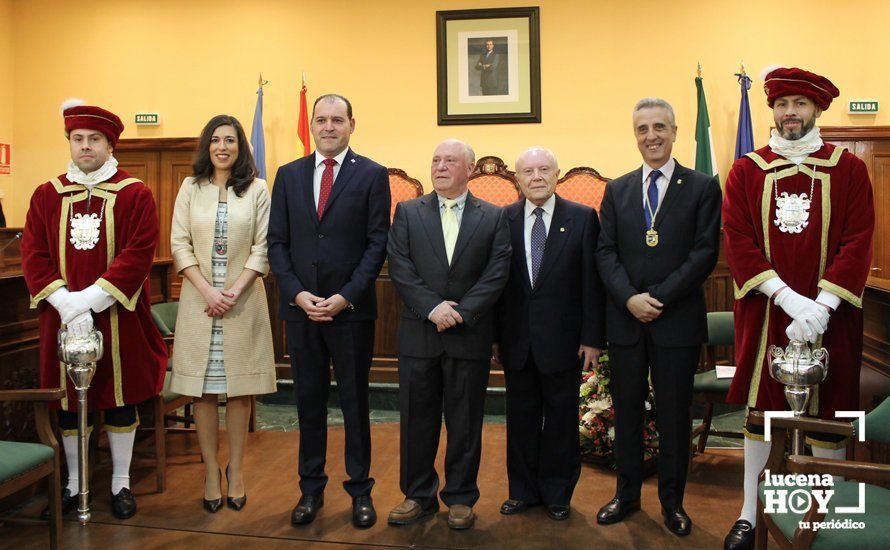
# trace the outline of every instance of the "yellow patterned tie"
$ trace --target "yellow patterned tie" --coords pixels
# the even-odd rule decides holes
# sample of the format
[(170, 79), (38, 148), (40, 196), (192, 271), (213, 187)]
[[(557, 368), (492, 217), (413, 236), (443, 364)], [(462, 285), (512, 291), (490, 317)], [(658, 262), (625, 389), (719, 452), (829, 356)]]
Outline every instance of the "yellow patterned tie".
[(457, 205), (457, 201), (453, 199), (444, 199), (445, 210), (442, 216), (442, 227), (446, 252), (449, 265), (450, 265), (457, 239), (459, 228), (457, 217), (455, 211)]

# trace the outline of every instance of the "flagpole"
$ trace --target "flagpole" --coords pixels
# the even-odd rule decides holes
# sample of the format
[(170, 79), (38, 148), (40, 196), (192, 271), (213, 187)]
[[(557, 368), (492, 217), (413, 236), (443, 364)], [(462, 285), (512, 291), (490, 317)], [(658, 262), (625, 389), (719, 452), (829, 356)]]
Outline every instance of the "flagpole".
[(250, 140), (251, 146), (258, 172), (258, 176), (262, 179), (266, 179), (265, 142), (263, 124), (263, 87), (270, 82), (263, 79), (261, 71), (258, 80), (257, 98)]

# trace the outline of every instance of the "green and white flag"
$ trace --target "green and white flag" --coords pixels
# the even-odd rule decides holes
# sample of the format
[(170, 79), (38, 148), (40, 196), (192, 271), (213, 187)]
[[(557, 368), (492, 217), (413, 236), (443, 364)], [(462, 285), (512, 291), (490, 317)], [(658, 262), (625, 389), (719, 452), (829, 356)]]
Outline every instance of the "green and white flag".
[(702, 78), (701, 76), (696, 76), (695, 81), (697, 92), (697, 116), (695, 134), (696, 147), (695, 166), (696, 170), (719, 178), (716, 165), (716, 157), (714, 151), (709, 118)]

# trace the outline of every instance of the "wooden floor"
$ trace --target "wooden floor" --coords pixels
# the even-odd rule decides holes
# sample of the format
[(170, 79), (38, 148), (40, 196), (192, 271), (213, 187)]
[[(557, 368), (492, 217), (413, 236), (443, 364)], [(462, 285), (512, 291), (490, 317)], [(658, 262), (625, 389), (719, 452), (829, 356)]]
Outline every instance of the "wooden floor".
[[(399, 528), (386, 525), (387, 512), (404, 498), (398, 488), (399, 458), (399, 427), (396, 423), (371, 426), (374, 440), (372, 472), (377, 481), (373, 494), (380, 521), (368, 530), (356, 530), (351, 523), (350, 500), (341, 485), (344, 475), (342, 428), (330, 428), (328, 470), (330, 478), (323, 509), (314, 523), (300, 528), (290, 525), (289, 514), (299, 498), (296, 469), (297, 433), (263, 431), (250, 434), (246, 475), (248, 503), (241, 513), (225, 508), (213, 516), (201, 508), (203, 473), (193, 433), (168, 437), (169, 468), (167, 492), (157, 495), (151, 468), (134, 468), (133, 477), (139, 512), (131, 520), (119, 521), (109, 513), (109, 468), (100, 468), (93, 483), (93, 520), (82, 528), (71, 515), (64, 524), (64, 543), (67, 548), (110, 550), (125, 547), (177, 549), (268, 548), (558, 548), (562, 550), (612, 547), (631, 548), (721, 548), (723, 536), (737, 517), (741, 503), (742, 459), (741, 450), (711, 450), (695, 458), (686, 491), (685, 508), (695, 524), (691, 535), (681, 539), (671, 534), (662, 525), (654, 475), (643, 487), (643, 510), (617, 525), (597, 526), (595, 512), (614, 495), (615, 475), (606, 468), (585, 465), (572, 504), (572, 516), (565, 522), (553, 522), (540, 507), (516, 516), (502, 516), (497, 510), (507, 495), (505, 461), (505, 426), (485, 424), (482, 464), (479, 479), (481, 497), (475, 508), (478, 518), (474, 530), (455, 532), (446, 526), (447, 508), (422, 524)], [(36, 520), (44, 502), (34, 501), (9, 522), (0, 525), (0, 547), (18, 550), (47, 548), (48, 536), (46, 525)], [(225, 436), (220, 441), (225, 454)]]

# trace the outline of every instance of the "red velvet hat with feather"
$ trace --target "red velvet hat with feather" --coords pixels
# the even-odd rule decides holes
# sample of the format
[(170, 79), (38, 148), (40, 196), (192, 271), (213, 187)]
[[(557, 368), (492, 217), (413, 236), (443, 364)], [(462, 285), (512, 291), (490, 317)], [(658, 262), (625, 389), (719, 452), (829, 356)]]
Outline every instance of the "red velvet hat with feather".
[(87, 129), (99, 131), (106, 136), (113, 147), (115, 147), (120, 136), (124, 129), (124, 125), (118, 116), (100, 107), (85, 105), (83, 100), (77, 99), (68, 99), (61, 104), (61, 111), (64, 121), (66, 138), (73, 131), (79, 129)]
[(768, 106), (772, 108), (776, 99), (793, 95), (802, 95), (808, 97), (822, 110), (827, 110), (833, 99), (839, 97), (839, 90), (833, 83), (826, 78), (811, 72), (792, 67), (793, 68), (778, 68), (769, 72), (764, 79), (764, 89), (767, 95)]

